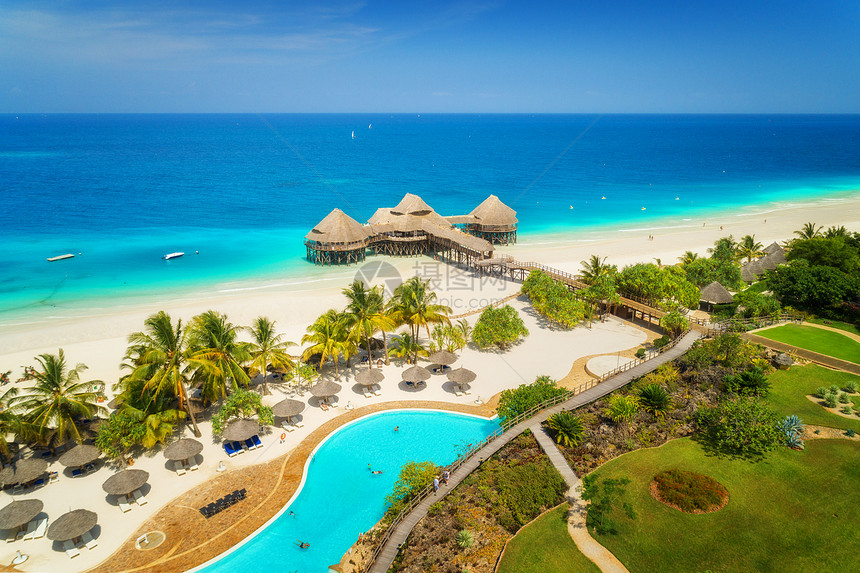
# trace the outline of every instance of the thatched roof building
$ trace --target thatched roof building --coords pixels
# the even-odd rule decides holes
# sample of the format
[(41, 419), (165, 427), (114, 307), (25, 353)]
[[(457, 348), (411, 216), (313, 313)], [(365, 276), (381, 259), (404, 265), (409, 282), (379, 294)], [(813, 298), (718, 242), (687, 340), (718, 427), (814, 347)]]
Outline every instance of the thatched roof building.
[(365, 259), (366, 244), (368, 236), (368, 230), (354, 219), (336, 207), (305, 236), (305, 241), (308, 251), (308, 260), (318, 264), (333, 264), (359, 262)]
[(786, 264), (787, 261), (783, 252), (780, 250), (769, 254), (759, 259), (761, 266), (766, 270), (773, 270), (782, 264)]
[(760, 276), (764, 274), (765, 270), (762, 266), (758, 259), (745, 264), (741, 268), (741, 276), (743, 281), (747, 283), (754, 283)]
[(713, 304), (727, 304), (733, 302), (733, 297), (729, 291), (721, 284), (717, 281), (715, 281), (700, 289), (701, 293), (700, 300), (706, 302)]
[(781, 252), (784, 256), (784, 250), (777, 242), (773, 242), (761, 251), (766, 255), (772, 254), (776, 252)]

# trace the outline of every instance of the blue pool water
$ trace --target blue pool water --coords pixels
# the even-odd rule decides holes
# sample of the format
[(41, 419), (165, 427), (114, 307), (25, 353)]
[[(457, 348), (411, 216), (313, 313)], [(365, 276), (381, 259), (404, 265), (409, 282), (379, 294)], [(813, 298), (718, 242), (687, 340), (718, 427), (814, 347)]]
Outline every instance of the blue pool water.
[[(410, 461), (432, 461), (438, 465), (450, 464), (468, 445), (482, 440), (498, 428), (498, 421), (441, 411), (401, 410), (370, 415), (342, 428), (320, 445), (308, 465), (306, 479), (301, 491), (281, 516), (246, 544), (202, 571), (206, 573), (249, 571), (316, 573), (326, 572), (329, 565), (336, 564), (361, 533), (371, 528), (384, 515), (384, 498), (392, 489), (402, 465)], [(297, 539), (310, 543), (310, 548), (302, 550), (296, 545)], [(368, 464), (375, 470), (383, 470), (382, 474), (371, 474)]]

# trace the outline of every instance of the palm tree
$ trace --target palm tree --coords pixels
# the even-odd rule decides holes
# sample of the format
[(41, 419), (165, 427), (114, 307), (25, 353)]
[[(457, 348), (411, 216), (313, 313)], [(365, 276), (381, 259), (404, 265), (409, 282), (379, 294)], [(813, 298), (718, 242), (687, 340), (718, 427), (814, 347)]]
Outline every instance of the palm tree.
[(455, 327), (459, 332), (464, 342), (462, 347), (465, 347), (466, 343), (471, 339), (472, 329), (467, 319), (463, 318), (458, 320)]
[(302, 345), (310, 343), (310, 347), (306, 348), (302, 356), (302, 360), (307, 360), (314, 354), (320, 354), (320, 365), (330, 359), (334, 361), (335, 373), (338, 377), (338, 362), (341, 356), (348, 357), (350, 353), (348, 335), (345, 326), (344, 316), (331, 308), (307, 328), (307, 333), (301, 339)]
[[(435, 303), (437, 296), (435, 292), (428, 290), (429, 280), (422, 280), (419, 276), (414, 276), (397, 287), (394, 293), (394, 313), (397, 321), (409, 325), (412, 337), (417, 341), (421, 326), (426, 328), (428, 339), (431, 338), (430, 329), (430, 324), (451, 324), (448, 315), (452, 312), (449, 307)], [(417, 362), (417, 353), (414, 361)]]
[(723, 237), (719, 239), (714, 243), (714, 247), (707, 249), (713, 259), (728, 261), (734, 261), (737, 255), (736, 250), (736, 244), (731, 234), (727, 237)]
[(342, 291), (349, 300), (346, 311), (346, 327), (352, 337), (362, 339), (368, 353), (370, 369), (373, 365), (370, 342), (370, 338), (376, 330), (380, 330), (384, 333), (394, 329), (394, 324), (385, 311), (385, 307), (382, 289), (379, 285), (369, 288), (361, 280), (355, 280), (351, 285)]
[(762, 243), (755, 241), (755, 234), (751, 235), (747, 235), (741, 238), (736, 247), (737, 255), (741, 258), (746, 258), (748, 263), (754, 258), (761, 256), (762, 252)]
[(651, 413), (656, 417), (662, 419), (672, 406), (671, 396), (660, 384), (652, 383), (641, 388), (638, 393), (639, 402), (644, 410)]
[(392, 356), (413, 364), (417, 363), (417, 356), (422, 355), (426, 355), (427, 351), (420, 345), (414, 336), (408, 333), (404, 333), (395, 339), (392, 348), (388, 351)]
[(294, 366), (293, 359), (285, 349), (296, 344), (292, 342), (282, 340), (283, 335), (275, 333), (275, 322), (265, 317), (258, 317), (249, 329), (253, 339), (248, 348), (251, 354), (251, 365), (258, 369), (264, 375), (263, 388), (263, 394), (268, 396), (269, 392), (267, 384), (269, 363), (277, 369), (291, 370)]
[(677, 258), (683, 267), (698, 259), (699, 258), (698, 254), (688, 250), (680, 257)]
[(60, 348), (57, 355), (43, 354), (35, 358), (42, 367), (34, 372), (35, 385), (27, 388), (27, 393), (10, 399), (10, 404), (24, 412), (22, 419), (35, 430), (41, 442), (45, 443), (49, 431), (53, 429), (57, 440), (62, 442), (71, 439), (79, 443), (83, 442), (84, 438), (76, 424), (77, 420), (91, 417), (97, 413), (107, 412), (97, 401), (100, 393), (93, 391), (93, 384), (102, 384), (97, 380), (80, 382), (80, 374), (88, 368), (85, 364), (78, 364), (69, 370), (66, 365), (64, 351)]
[(125, 380), (120, 381), (120, 386), (128, 386), (137, 381), (144, 381), (139, 387), (140, 396), (150, 391), (154, 399), (160, 399), (166, 394), (179, 400), (179, 409), (188, 413), (195, 436), (200, 437), (201, 433), (197, 425), (187, 394), (187, 381), (184, 371), (186, 367), (186, 332), (182, 327), (181, 318), (174, 326), (169, 315), (162, 310), (144, 320), (145, 331), (132, 333), (129, 337), (129, 346), (123, 367), (132, 370)]
[(617, 271), (617, 267), (614, 265), (610, 265), (606, 264), (606, 256), (602, 259), (596, 255), (592, 255), (588, 261), (581, 261), (583, 282), (590, 284), (596, 279), (608, 274), (612, 274)]
[(823, 228), (822, 226), (818, 226), (812, 222), (806, 222), (800, 230), (793, 231), (794, 233), (800, 240), (809, 239), (815, 238), (821, 236), (821, 231)]
[(10, 454), (6, 437), (8, 435), (21, 433), (22, 427), (21, 420), (13, 407), (10, 407), (10, 403), (13, 398), (18, 395), (18, 389), (12, 386), (0, 395), (0, 453), (6, 461), (10, 458)]
[(842, 237), (844, 238), (849, 236), (848, 230), (843, 226), (835, 227), (837, 226), (830, 226), (824, 233), (824, 238), (833, 238)]
[(191, 380), (202, 384), (202, 396), (208, 403), (228, 396), (228, 386), (230, 391), (238, 390), (240, 384), (246, 388), (251, 380), (241, 365), (251, 361), (250, 344), (238, 341), (238, 337), (241, 327), (234, 325), (228, 321), (226, 315), (211, 310), (195, 316), (192, 320), (188, 335), (188, 370), (192, 373)]
[(584, 425), (580, 416), (575, 415), (567, 411), (563, 411), (554, 414), (549, 417), (546, 422), (546, 426), (554, 433), (556, 442), (567, 447), (575, 447), (580, 444), (584, 436)]

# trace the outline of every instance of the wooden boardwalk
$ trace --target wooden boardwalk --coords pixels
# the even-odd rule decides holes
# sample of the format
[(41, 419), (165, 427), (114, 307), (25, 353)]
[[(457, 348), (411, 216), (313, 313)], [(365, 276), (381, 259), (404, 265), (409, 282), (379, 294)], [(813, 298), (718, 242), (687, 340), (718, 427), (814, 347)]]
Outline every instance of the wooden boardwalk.
[(451, 473), (449, 485), (440, 487), (439, 491), (426, 497), (408, 514), (404, 516), (385, 543), (376, 559), (366, 571), (373, 573), (386, 573), (415, 525), (425, 516), (430, 506), (440, 500), (484, 461), (529, 427), (544, 421), (552, 414), (565, 410), (573, 410), (596, 400), (667, 363), (684, 354), (702, 334), (696, 331), (689, 331), (675, 346), (663, 353), (580, 393), (566, 401), (546, 409), (512, 427), (478, 451)]

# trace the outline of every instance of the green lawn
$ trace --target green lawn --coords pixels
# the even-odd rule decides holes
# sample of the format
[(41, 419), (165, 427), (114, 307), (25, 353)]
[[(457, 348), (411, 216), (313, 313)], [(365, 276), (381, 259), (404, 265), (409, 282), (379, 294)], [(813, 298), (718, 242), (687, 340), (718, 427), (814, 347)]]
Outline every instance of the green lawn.
[(860, 343), (853, 340), (839, 333), (807, 326), (788, 324), (754, 333), (763, 337), (855, 363), (860, 364)]
[(829, 387), (835, 384), (841, 388), (849, 381), (860, 383), (860, 377), (849, 373), (831, 370), (814, 364), (803, 366), (794, 366), (787, 370), (778, 370), (767, 378), (772, 384), (766, 401), (782, 416), (797, 414), (805, 423), (845, 429), (852, 429), (860, 433), (860, 416), (852, 419), (832, 414), (816, 403), (809, 400), (805, 396), (814, 394), (819, 387)]
[(747, 287), (744, 292), (757, 293), (761, 293), (769, 289), (769, 284), (767, 280), (761, 280), (754, 283)]
[[(710, 455), (696, 442), (686, 438), (672, 441), (658, 448), (637, 450), (610, 461), (595, 472), (600, 477), (629, 477), (626, 495), (637, 516), (631, 521), (617, 508), (618, 535), (596, 535), (598, 540), (617, 556), (631, 572), (777, 572), (794, 571), (831, 573), (857, 571), (860, 540), (857, 527), (860, 519), (860, 463), (860, 443), (844, 440), (813, 440), (802, 452), (780, 448), (758, 463)], [(657, 502), (649, 494), (649, 483), (656, 473), (674, 467), (703, 473), (716, 479), (728, 489), (731, 499), (726, 507), (714, 513), (697, 515), (685, 514)]]
[(851, 333), (860, 335), (860, 329), (855, 325), (849, 323), (818, 318), (807, 319), (807, 322), (819, 324)]
[(569, 506), (565, 504), (538, 518), (519, 531), (514, 538), (509, 541), (503, 558), (498, 569), (499, 573), (530, 573), (538, 571), (545, 573), (600, 573), (600, 569), (580, 552), (570, 537), (567, 528), (566, 518)]

